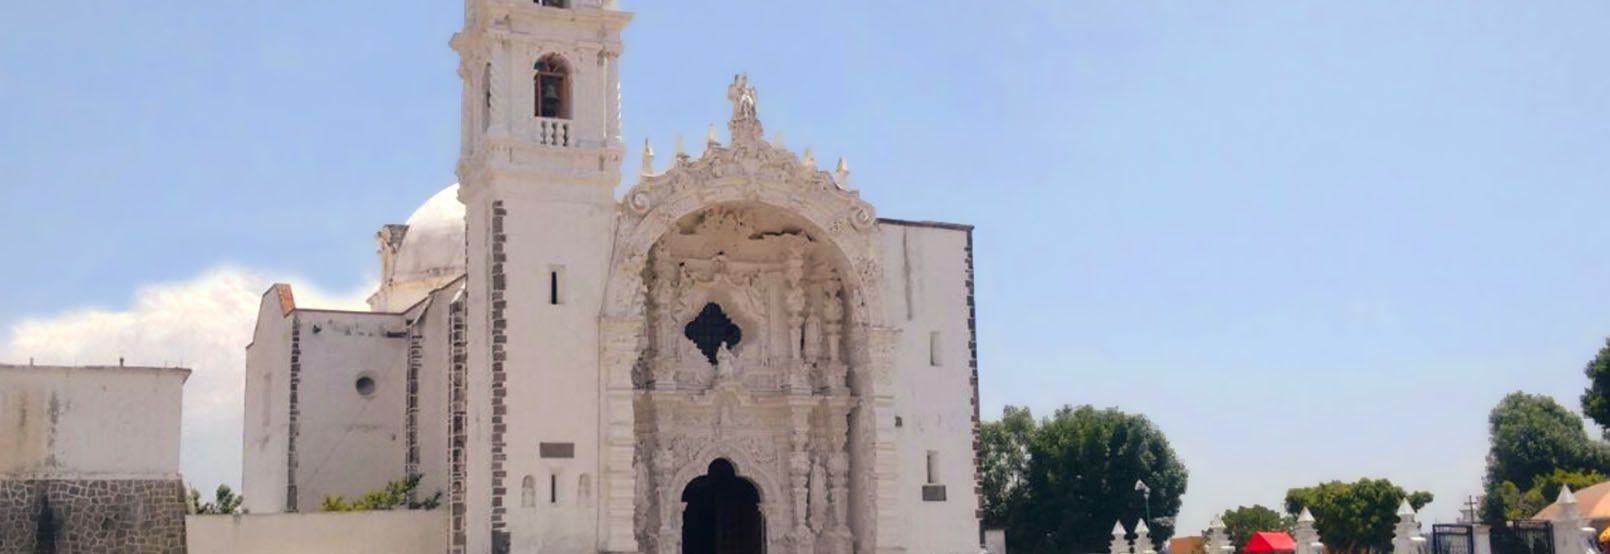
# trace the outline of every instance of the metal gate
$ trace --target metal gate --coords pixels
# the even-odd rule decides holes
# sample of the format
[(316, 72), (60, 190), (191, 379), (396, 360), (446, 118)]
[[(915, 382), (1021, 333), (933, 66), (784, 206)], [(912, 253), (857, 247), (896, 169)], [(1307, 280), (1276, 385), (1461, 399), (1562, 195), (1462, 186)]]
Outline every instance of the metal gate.
[(1474, 554), (1474, 534), (1472, 525), (1456, 524), (1434, 524), (1433, 528), (1432, 541), (1432, 554)]
[(1494, 554), (1554, 554), (1555, 548), (1551, 522), (1544, 520), (1511, 521), (1507, 526), (1496, 526), (1491, 529), (1491, 545)]

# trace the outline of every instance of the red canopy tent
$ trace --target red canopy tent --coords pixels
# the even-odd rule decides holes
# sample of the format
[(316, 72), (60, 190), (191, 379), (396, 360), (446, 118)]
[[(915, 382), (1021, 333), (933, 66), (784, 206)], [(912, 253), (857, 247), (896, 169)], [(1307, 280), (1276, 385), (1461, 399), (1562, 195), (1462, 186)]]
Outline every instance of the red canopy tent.
[(1289, 535), (1283, 532), (1255, 532), (1245, 547), (1243, 551), (1250, 554), (1283, 552), (1291, 552), (1295, 550), (1295, 543)]

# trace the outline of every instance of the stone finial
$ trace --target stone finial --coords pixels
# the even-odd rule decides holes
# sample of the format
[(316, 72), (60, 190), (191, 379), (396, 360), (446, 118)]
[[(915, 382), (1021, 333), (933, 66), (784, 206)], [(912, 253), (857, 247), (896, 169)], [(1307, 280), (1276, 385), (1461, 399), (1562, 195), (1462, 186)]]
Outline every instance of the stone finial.
[(645, 138), (643, 146), (640, 173), (643, 175), (652, 175), (654, 171), (654, 153), (649, 140)]
[(1309, 509), (1305, 507), (1297, 519), (1294, 529), (1296, 554), (1324, 554), (1323, 545), (1320, 541), (1316, 530), (1314, 526), (1315, 520)]
[(836, 182), (840, 189), (849, 190), (850, 186), (849, 181), (849, 176), (850, 172), (848, 167), (847, 160), (843, 157), (839, 157), (835, 171)]
[(1419, 525), (1415, 520), (1415, 512), (1406, 498), (1401, 504), (1397, 513), (1399, 520), (1394, 529), (1394, 536), (1392, 542), (1393, 554), (1418, 554), (1424, 539), (1419, 532)]
[(1149, 536), (1149, 529), (1143, 519), (1137, 522), (1135, 529), (1136, 537), (1134, 541), (1134, 549), (1137, 554), (1155, 553), (1154, 546)]
[(1110, 554), (1130, 554), (1130, 546), (1126, 538), (1127, 533), (1120, 520), (1115, 522), (1112, 537), (1109, 547)]
[(675, 156), (678, 161), (686, 160), (688, 157), (686, 150), (684, 138), (680, 135), (678, 135), (675, 142)]
[(1563, 485), (1555, 503), (1564, 505), (1565, 504), (1576, 504), (1577, 501), (1573, 493), (1568, 485)]
[(809, 147), (805, 147), (803, 154), (803, 164), (814, 170), (816, 165), (816, 161), (812, 149)]
[(1216, 514), (1211, 521), (1205, 541), (1204, 547), (1208, 554), (1227, 554), (1233, 552), (1235, 548), (1230, 539), (1221, 515)]
[(716, 125), (712, 123), (709, 126), (706, 139), (707, 141), (706, 145), (719, 145), (719, 140), (717, 134), (717, 130)]
[(778, 130), (774, 132), (773, 145), (780, 149), (786, 149), (786, 145), (784, 135), (782, 131)]

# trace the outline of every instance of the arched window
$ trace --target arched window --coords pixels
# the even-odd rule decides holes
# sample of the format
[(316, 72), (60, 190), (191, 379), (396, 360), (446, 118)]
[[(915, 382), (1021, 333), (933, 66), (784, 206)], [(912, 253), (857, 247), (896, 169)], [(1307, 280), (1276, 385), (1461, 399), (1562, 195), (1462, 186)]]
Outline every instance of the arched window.
[(534, 477), (530, 475), (526, 475), (522, 480), (521, 507), (534, 507), (536, 500), (535, 484)]
[(562, 58), (551, 53), (539, 59), (535, 65), (534, 86), (536, 117), (567, 119), (571, 117), (569, 102), (569, 75), (568, 66)]

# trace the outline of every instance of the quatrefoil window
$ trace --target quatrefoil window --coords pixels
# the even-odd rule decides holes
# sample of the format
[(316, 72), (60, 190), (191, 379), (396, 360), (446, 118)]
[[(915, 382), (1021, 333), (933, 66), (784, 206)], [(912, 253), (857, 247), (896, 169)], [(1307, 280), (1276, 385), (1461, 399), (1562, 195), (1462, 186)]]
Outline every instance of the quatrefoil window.
[(741, 329), (726, 315), (717, 303), (707, 303), (696, 317), (685, 326), (684, 335), (693, 342), (712, 365), (717, 364), (717, 354), (724, 343), (729, 350), (735, 349), (742, 338)]

